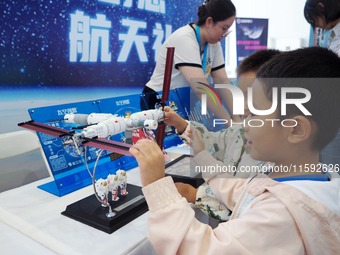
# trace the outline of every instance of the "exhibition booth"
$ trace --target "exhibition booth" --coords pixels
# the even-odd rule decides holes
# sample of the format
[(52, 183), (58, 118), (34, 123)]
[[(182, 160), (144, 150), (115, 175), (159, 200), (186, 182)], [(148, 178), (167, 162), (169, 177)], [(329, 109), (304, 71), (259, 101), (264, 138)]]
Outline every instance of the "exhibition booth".
[[(178, 28), (196, 20), (198, 7), (203, 0), (171, 1), (135, 1), (95, 0), (91, 1), (71, 0), (62, 4), (51, 1), (17, 1), (2, 3), (4, 31), (1, 37), (2, 56), (0, 84), (0, 230), (0, 254), (112, 254), (149, 255), (156, 254), (147, 238), (148, 207), (143, 195), (137, 161), (129, 154), (129, 149), (139, 138), (148, 138), (159, 142), (160, 127), (164, 128), (162, 132), (161, 143), (166, 159), (166, 174), (172, 176), (174, 180), (191, 184), (196, 187), (203, 183), (202, 176), (192, 172), (190, 147), (178, 137), (175, 128), (165, 125), (163, 111), (160, 117), (153, 117), (159, 113), (153, 109), (141, 109), (141, 105), (146, 105), (147, 94), (141, 92), (154, 70), (159, 48), (168, 36)], [(259, 10), (255, 16), (252, 1), (234, 0), (237, 12), (232, 34), (221, 41), (226, 64), (226, 72), (232, 82), (236, 80), (236, 68), (242, 60), (255, 51), (270, 48), (289, 50), (310, 45), (319, 37), (303, 19), (303, 9), (295, 22), (301, 22), (304, 33), (300, 37), (293, 33), (284, 37), (278, 37), (273, 2), (269, 0), (258, 1)], [(172, 89), (168, 83), (167, 90), (157, 91), (161, 102), (160, 107), (169, 106), (184, 119), (203, 123), (210, 131), (213, 114), (200, 115), (202, 104), (193, 99), (193, 93), (188, 86)], [(196, 218), (215, 227), (217, 222), (196, 208)], [(113, 128), (105, 135), (100, 135), (99, 126), (105, 122)], [(113, 188), (110, 175), (119, 179)], [(322, 33), (322, 40), (326, 41), (329, 35)], [(304, 1), (298, 4), (303, 8)], [(90, 117), (96, 118), (92, 123)]]

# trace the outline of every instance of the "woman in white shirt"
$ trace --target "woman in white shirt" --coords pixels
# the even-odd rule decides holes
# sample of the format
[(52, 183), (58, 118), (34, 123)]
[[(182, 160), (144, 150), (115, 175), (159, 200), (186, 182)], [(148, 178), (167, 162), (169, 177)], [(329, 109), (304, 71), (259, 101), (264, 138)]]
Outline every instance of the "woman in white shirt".
[[(141, 109), (153, 109), (159, 100), (157, 92), (162, 90), (167, 47), (174, 47), (175, 49), (171, 81), (171, 90), (189, 85), (198, 96), (201, 92), (198, 88), (201, 83), (212, 85), (211, 78), (216, 82), (228, 84), (229, 83), (225, 68), (225, 64), (220, 40), (224, 39), (229, 33), (229, 29), (232, 25), (235, 19), (236, 11), (235, 7), (230, 0), (207, 0), (198, 9), (198, 19), (195, 23), (191, 23), (178, 29), (167, 38), (160, 50), (154, 71), (149, 81), (146, 85), (143, 91), (146, 101), (146, 105), (141, 101)], [(227, 110), (220, 104), (215, 105), (212, 100), (208, 97), (207, 103), (208, 109), (214, 113), (218, 118), (225, 119), (229, 119), (230, 117)], [(231, 110), (230, 93), (225, 89), (217, 89), (217, 91), (230, 110)]]

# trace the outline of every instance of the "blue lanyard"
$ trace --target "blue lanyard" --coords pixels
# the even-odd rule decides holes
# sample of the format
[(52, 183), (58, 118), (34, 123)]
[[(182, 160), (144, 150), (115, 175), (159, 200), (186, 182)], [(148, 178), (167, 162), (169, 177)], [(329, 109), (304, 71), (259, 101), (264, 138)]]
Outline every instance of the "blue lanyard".
[[(208, 43), (205, 43), (204, 48), (202, 63), (202, 68), (205, 75), (207, 72), (206, 68), (207, 62), (206, 60), (207, 56), (208, 47)], [(199, 46), (199, 50), (201, 49), (201, 45), (200, 32), (199, 27), (197, 24), (195, 28), (196, 36)]]
[(312, 181), (330, 181), (330, 178), (328, 174), (326, 173), (324, 173), (322, 174), (303, 175), (293, 176), (278, 178), (277, 178), (272, 179), (279, 182), (292, 181), (301, 181), (305, 180)]
[[(305, 180), (312, 181), (330, 181), (330, 175), (326, 172), (319, 174), (313, 174), (301, 175), (282, 177), (278, 178), (274, 178), (272, 179), (278, 182), (293, 181), (301, 181)], [(266, 164), (263, 162), (260, 162), (256, 165), (259, 166)], [(271, 170), (267, 171), (263, 173), (267, 175), (271, 172)]]

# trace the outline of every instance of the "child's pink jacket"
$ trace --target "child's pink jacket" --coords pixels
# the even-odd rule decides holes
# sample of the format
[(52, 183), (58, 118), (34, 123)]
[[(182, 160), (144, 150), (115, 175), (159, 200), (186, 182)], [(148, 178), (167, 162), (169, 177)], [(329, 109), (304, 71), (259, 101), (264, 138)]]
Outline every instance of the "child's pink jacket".
[[(293, 255), (302, 254), (321, 255), (340, 254), (340, 216), (322, 204), (316, 201), (297, 189), (286, 184), (277, 182), (261, 174), (252, 179), (220, 178), (206, 178), (215, 195), (224, 203), (234, 211), (230, 221), (221, 224), (215, 229), (196, 220), (193, 210), (184, 198), (180, 196), (171, 178), (167, 177), (159, 180), (143, 188), (150, 211), (148, 222), (150, 240), (158, 254), (183, 254), (187, 255), (196, 254), (209, 255), (235, 254), (245, 255), (249, 254), (274, 255), (286, 254)], [(329, 183), (337, 189), (338, 196), (330, 198), (340, 206), (340, 179), (334, 176)], [(199, 161), (207, 164), (209, 157), (207, 151), (207, 155), (202, 154)]]

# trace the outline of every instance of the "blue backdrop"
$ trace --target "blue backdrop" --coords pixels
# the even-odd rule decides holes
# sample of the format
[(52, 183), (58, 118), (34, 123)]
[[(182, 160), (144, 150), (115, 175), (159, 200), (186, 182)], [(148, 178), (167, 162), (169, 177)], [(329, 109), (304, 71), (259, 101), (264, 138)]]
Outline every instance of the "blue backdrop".
[(178, 28), (197, 19), (197, 10), (202, 1), (198, 0), (135, 0), (18, 0), (10, 1), (6, 0), (0, 2), (1, 15), (0, 46), (1, 55), (0, 68), (0, 117), (3, 121), (0, 129), (0, 133), (18, 130), (17, 123), (28, 119), (27, 109), (44, 106), (83, 101), (101, 98), (140, 93), (144, 85), (150, 77), (153, 70), (158, 49), (168, 35)]
[(192, 0), (183, 1), (173, 0), (140, 0), (136, 1), (128, 0), (65, 0), (61, 1), (45, 0), (15, 0), (13, 1), (1, 1), (0, 6), (2, 11), (1, 22), (2, 26), (1, 37), (1, 67), (0, 85), (7, 85), (91, 85), (142, 86), (149, 78), (153, 69), (158, 48), (169, 34), (179, 27), (196, 20), (197, 9), (202, 1)]

